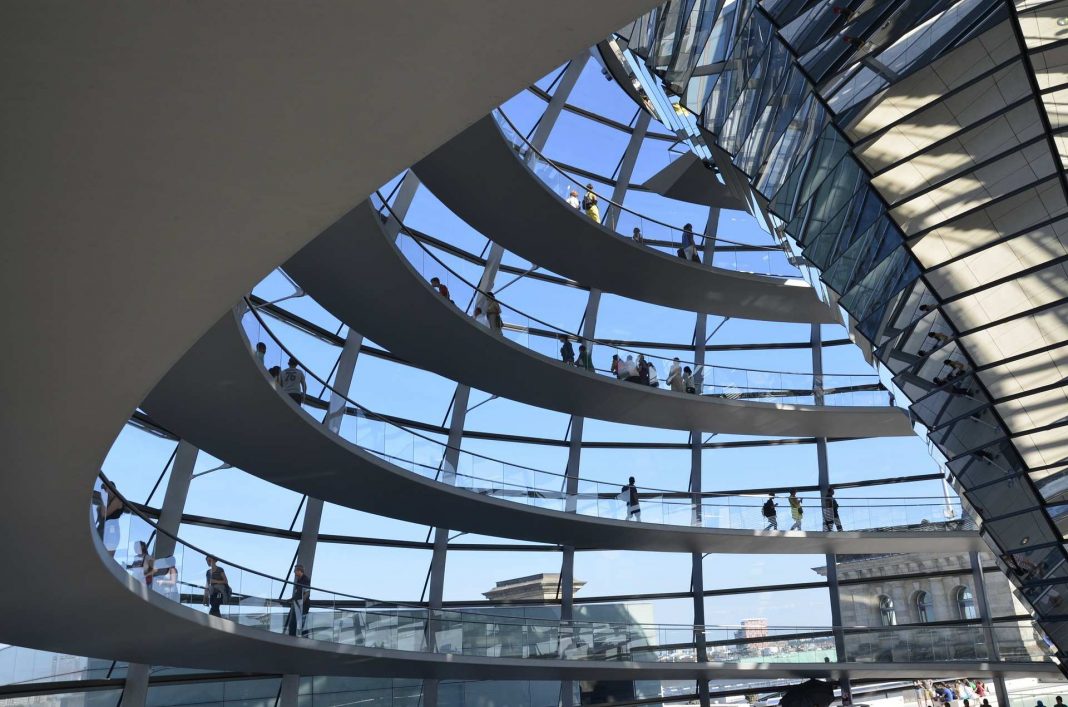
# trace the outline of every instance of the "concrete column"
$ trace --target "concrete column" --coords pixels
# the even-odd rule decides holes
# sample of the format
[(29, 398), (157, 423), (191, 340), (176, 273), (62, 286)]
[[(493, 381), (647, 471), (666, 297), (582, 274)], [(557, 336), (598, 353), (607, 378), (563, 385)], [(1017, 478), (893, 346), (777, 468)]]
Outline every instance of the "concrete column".
[[(617, 176), (611, 199), (617, 204), (622, 204), (628, 190), (634, 168), (650, 122), (651, 116), (645, 111), (640, 111), (623, 156)], [(619, 219), (619, 210), (610, 204), (602, 221), (607, 227), (614, 230)]]
[[(693, 609), (694, 639), (697, 662), (704, 662), (708, 660), (706, 637), (704, 630), (705, 623), (703, 559), (702, 552), (692, 552), (691, 589), (693, 601)], [(689, 488), (692, 495), (692, 524), (696, 527), (703, 526), (702, 489), (703, 455), (702, 442), (702, 430), (691, 430), (690, 435), (691, 457), (691, 470)], [(695, 385), (703, 385), (703, 373), (701, 369), (705, 364), (707, 329), (707, 314), (699, 312), (696, 316), (694, 335), (695, 351), (694, 359), (695, 375)], [(696, 686), (701, 707), (708, 707), (710, 703), (708, 680), (699, 679)]]
[[(584, 417), (572, 416), (568, 458), (565, 470), (565, 510), (572, 513), (577, 512), (577, 498), (584, 423)], [(560, 588), (561, 610), (560, 615), (562, 636), (564, 631), (564, 625), (573, 620), (574, 574), (574, 548), (569, 546), (562, 547)], [(590, 289), (584, 314), (581, 334), (586, 343), (595, 338), (596, 322), (601, 292), (595, 289)], [(561, 681), (559, 707), (574, 707), (573, 681)], [(587, 343), (588, 351), (593, 354), (592, 343)]]
[(568, 98), (583, 70), (589, 58), (589, 50), (583, 50), (580, 54), (572, 58), (552, 95), (544, 113), (529, 141), (536, 150), (541, 151), (546, 143), (550, 133), (566, 103)]
[[(837, 658), (838, 662), (844, 662), (847, 657), (843, 625), (840, 592), (838, 580), (836, 555), (828, 552), (825, 556), (826, 573), (828, 584), (830, 606)], [(811, 327), (810, 343), (812, 359), (814, 402), (818, 405), (823, 404), (824, 397), (823, 392), (822, 342), (821, 325), (815, 322)], [(825, 438), (817, 438), (816, 443), (818, 470), (818, 481), (820, 490), (821, 504), (817, 511), (820, 515), (819, 520), (822, 525), (822, 500), (829, 495), (830, 488), (829, 467), (827, 451), (827, 442)], [(843, 696), (850, 693), (850, 681), (848, 675), (843, 675), (840, 681)]]

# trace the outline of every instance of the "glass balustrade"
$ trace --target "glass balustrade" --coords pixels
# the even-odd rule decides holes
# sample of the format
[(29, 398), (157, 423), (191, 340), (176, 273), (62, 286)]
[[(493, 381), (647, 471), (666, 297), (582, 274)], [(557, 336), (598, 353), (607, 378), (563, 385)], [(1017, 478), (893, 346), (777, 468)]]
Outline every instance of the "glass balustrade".
[[(455, 469), (445, 462), (447, 446), (425, 435), (403, 428), (343, 397), (348, 411), (337, 430), (341, 438), (404, 470), (478, 494), (543, 509), (572, 512), (604, 519), (628, 519), (627, 494), (619, 483), (579, 478), (576, 493), (568, 495), (565, 475), (508, 462), (458, 449)], [(641, 509), (640, 522), (735, 530), (765, 530), (770, 526), (763, 509), (767, 494), (700, 494), (698, 499), (683, 491), (637, 486)], [(976, 528), (957, 499), (938, 497), (869, 497), (839, 494), (835, 499), (842, 529), (884, 532), (970, 530)], [(837, 528), (831, 501), (825, 502), (817, 492), (798, 492), (800, 518), (794, 518), (786, 494), (776, 496), (776, 530), (818, 531)], [(250, 342), (269, 343), (268, 363), (289, 361), (290, 352), (264, 320), (262, 314), (254, 308), (245, 312), (241, 320)], [(304, 409), (318, 413), (327, 409), (328, 401), (309, 397), (304, 400)], [(333, 392), (328, 382), (306, 367), (309, 381), (318, 381), (325, 390)]]
[[(696, 642), (703, 639), (712, 661), (754, 663), (821, 663), (825, 659), (836, 662), (835, 633), (843, 635), (846, 662), (900, 662), (992, 660), (994, 643), (1007, 661), (1044, 661), (1050, 658), (1035, 639), (1029, 622), (982, 625), (866, 627), (768, 627), (766, 636), (748, 637), (741, 626), (702, 626), (561, 620), (543, 614), (553, 607), (430, 610), (424, 606), (385, 602), (293, 583), (218, 558), (212, 573), (205, 551), (159, 530), (145, 512), (123, 500), (124, 512), (117, 518), (101, 520), (101, 504), (90, 506), (90, 530), (99, 534), (108, 555), (136, 580), (161, 597), (261, 631), (359, 647), (498, 658), (668, 662), (696, 662)], [(107, 498), (118, 493), (104, 480), (100, 494)], [(173, 548), (167, 557), (152, 556), (164, 545)]]
[[(600, 219), (597, 223), (627, 239), (635, 240), (635, 229), (639, 230), (642, 246), (676, 256), (684, 241), (683, 227), (675, 226), (628, 208), (595, 189)], [(691, 231), (691, 238), (697, 248), (714, 248), (713, 266), (725, 269), (786, 279), (800, 277), (798, 273), (790, 274), (785, 252), (776, 245), (763, 246), (741, 243), (717, 236), (711, 237)], [(520, 161), (524, 163), (538, 179), (560, 198), (562, 207), (575, 208), (568, 200), (572, 192), (578, 194), (575, 198), (580, 207), (586, 191), (584, 178), (571, 174), (534, 148), (503, 112), (499, 108), (492, 113), (504, 139), (510, 145)], [(584, 218), (591, 218), (580, 208), (576, 208)]]
[[(592, 375), (601, 375), (623, 379), (613, 369), (615, 358), (622, 364), (631, 360), (636, 368), (641, 358), (653, 366), (647, 384), (636, 376), (625, 379), (633, 384), (651, 386), (654, 378), (659, 389), (683, 394), (700, 392), (705, 396), (759, 403), (778, 404), (845, 406), (889, 406), (889, 392), (880, 384), (878, 374), (823, 374), (822, 402), (816, 401), (812, 372), (786, 372), (718, 366), (681, 360), (676, 363), (673, 359), (579, 336), (517, 310), (498, 297), (501, 327), (494, 326), (489, 315), (490, 299), (475, 284), (457, 273), (414, 234), (405, 229), (379, 195), (373, 195), (372, 202), (382, 215), (388, 229), (396, 233), (396, 247), (412, 267), (428, 282), (436, 277), (447, 290), (449, 299), (455, 306), (494, 333), (532, 351), (557, 361), (563, 358), (561, 351), (565, 339), (570, 343), (576, 365)], [(582, 366), (581, 346), (588, 348), (591, 365)], [(677, 364), (679, 373), (676, 377), (672, 371)]]

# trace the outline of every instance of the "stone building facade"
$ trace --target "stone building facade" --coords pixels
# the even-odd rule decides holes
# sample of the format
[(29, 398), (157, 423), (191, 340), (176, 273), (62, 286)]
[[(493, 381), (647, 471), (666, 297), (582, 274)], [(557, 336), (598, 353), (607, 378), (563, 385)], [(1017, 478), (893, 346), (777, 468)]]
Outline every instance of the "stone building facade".
[[(979, 623), (981, 608), (973, 581), (968, 553), (936, 554), (905, 553), (901, 554), (839, 556), (837, 566), (841, 598), (842, 622), (847, 628), (846, 649), (853, 661), (881, 661), (991, 659), (990, 638)], [(992, 633), (1002, 659), (1028, 660), (1046, 653), (1045, 643), (1028, 621), (995, 623)], [(1001, 571), (997, 569), (984, 573), (988, 601), (993, 618), (1029, 615), (1014, 594), (1011, 584)], [(983, 567), (994, 567), (994, 558), (987, 553), (979, 553)], [(847, 627), (878, 627), (885, 631), (859, 630), (851, 633)], [(826, 577), (826, 566), (814, 570)], [(967, 625), (946, 625), (969, 620)]]

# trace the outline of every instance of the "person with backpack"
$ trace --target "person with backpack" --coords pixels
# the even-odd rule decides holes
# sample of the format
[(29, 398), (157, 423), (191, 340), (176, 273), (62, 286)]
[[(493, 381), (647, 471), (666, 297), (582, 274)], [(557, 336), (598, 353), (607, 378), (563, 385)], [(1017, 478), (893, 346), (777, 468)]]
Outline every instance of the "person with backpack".
[(830, 488), (827, 492), (828, 495), (823, 499), (822, 506), (823, 523), (825, 532), (832, 530), (832, 527), (838, 531), (843, 530), (841, 521), (839, 515), (839, 505), (837, 501), (834, 497), (834, 489)]
[(801, 499), (797, 497), (797, 490), (791, 490), (788, 499), (793, 523), (790, 530), (801, 530), (803, 515), (803, 509)]
[(762, 509), (762, 514), (767, 522), (764, 530), (778, 530), (777, 521), (777, 507), (774, 499), (775, 493), (769, 493), (769, 497), (765, 502)]
[(593, 189), (592, 183), (586, 184), (586, 191), (582, 203), (582, 209), (590, 219), (597, 223), (600, 223), (600, 218), (598, 204), (598, 198)]

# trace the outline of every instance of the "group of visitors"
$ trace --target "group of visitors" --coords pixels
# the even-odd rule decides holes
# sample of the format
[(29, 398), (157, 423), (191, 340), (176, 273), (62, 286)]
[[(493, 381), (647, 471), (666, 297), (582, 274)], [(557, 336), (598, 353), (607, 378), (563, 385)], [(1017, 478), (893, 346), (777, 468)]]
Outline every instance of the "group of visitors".
[[(284, 631), (294, 637), (299, 629), (302, 635), (307, 635), (306, 623), (310, 605), (311, 586), (310, 577), (306, 572), (303, 564), (295, 564), (294, 571), (293, 589)], [(225, 569), (219, 566), (218, 558), (207, 554), (205, 558), (208, 567), (205, 573), (205, 581), (203, 595), (203, 604), (209, 607), (209, 615), (221, 617), (221, 605), (230, 603), (233, 598), (233, 591), (229, 583)]]
[[(503, 330), (502, 308), (492, 292), (484, 293), (478, 306), (476, 306), (472, 315), (476, 322), (485, 326), (495, 333), (501, 334)], [(454, 304), (448, 287), (437, 277), (431, 277), (430, 282), (431, 286), (435, 291), (449, 302)]]
[[(307, 382), (305, 373), (301, 370), (298, 359), (290, 356), (287, 368), (283, 369), (279, 366), (272, 366), (267, 370), (272, 380), (277, 387), (299, 404), (303, 404), (307, 391)], [(267, 352), (267, 348), (265, 342), (257, 342), (255, 356), (260, 365), (266, 367), (265, 357)]]
[(627, 382), (654, 387), (659, 387), (660, 383), (658, 374), (653, 363), (645, 359), (644, 355), (639, 354), (637, 361), (635, 361), (633, 355), (628, 355), (626, 359), (622, 359), (619, 355), (613, 354), (610, 370), (618, 379)]
[[(617, 354), (613, 354), (609, 370), (618, 380), (658, 388), (661, 381), (655, 365), (642, 354), (638, 354), (637, 361), (631, 353), (624, 358)], [(700, 382), (689, 366), (682, 366), (680, 360), (676, 357), (669, 368), (666, 386), (673, 391), (696, 394)], [(589, 371), (595, 371), (590, 351), (585, 343), (579, 344), (577, 357), (570, 336), (561, 333), (558, 337), (560, 344), (560, 358), (563, 363), (576, 366)]]
[[(963, 707), (971, 707), (972, 700), (983, 700), (978, 707), (991, 707), (987, 698), (988, 688), (982, 680), (972, 680), (968, 678), (958, 680), (937, 682), (929, 680), (921, 681), (919, 687), (923, 692), (926, 703), (931, 707), (937, 704), (949, 705), (961, 700)], [(1059, 695), (1056, 699), (1056, 705), (1060, 707), (1064, 705)], [(1038, 700), (1037, 707), (1043, 707), (1043, 703)]]
[[(597, 223), (602, 223), (598, 205), (598, 196), (593, 190), (593, 183), (588, 183), (585, 188), (585, 194), (580, 202), (578, 191), (571, 189), (566, 200), (572, 208), (583, 211), (591, 220)], [(697, 250), (692, 224), (688, 223), (683, 226), (681, 237), (681, 246), (677, 251), (678, 257), (696, 262), (700, 262)], [(636, 243), (644, 243), (644, 237), (639, 227), (633, 227), (632, 238)]]
[(599, 224), (601, 221), (598, 204), (598, 196), (593, 190), (593, 183), (587, 183), (585, 190), (585, 194), (581, 202), (578, 200), (578, 191), (571, 189), (567, 199), (567, 203), (577, 210), (583, 211), (590, 219)]
[(584, 342), (579, 345), (577, 358), (573, 347), (571, 341), (566, 334), (560, 334), (559, 339), (561, 343), (560, 354), (562, 362), (568, 365), (573, 365), (591, 372), (595, 370), (592, 361), (592, 355)]
[[(824, 531), (841, 530), (843, 529), (839, 513), (839, 505), (834, 496), (834, 488), (827, 490), (828, 495), (821, 500), (821, 507)], [(801, 530), (804, 513), (802, 499), (797, 496), (796, 490), (790, 490), (788, 500), (792, 523), (790, 530)], [(775, 498), (775, 493), (771, 492), (762, 507), (762, 515), (765, 519), (766, 523), (764, 530), (778, 530), (778, 508)]]
[[(147, 541), (138, 540), (133, 543), (132, 556), (128, 555), (125, 567), (141, 584), (175, 601), (181, 602), (180, 585), (175, 557), (154, 558)], [(129, 512), (124, 501), (109, 485), (99, 481), (92, 494), (92, 504), (96, 514), (95, 522), (98, 535), (104, 542), (110, 556), (115, 557), (121, 533), (118, 522), (123, 514)], [(209, 607), (209, 615), (222, 617), (221, 607), (232, 602), (233, 594), (226, 571), (213, 555), (205, 555), (206, 567), (203, 589), (203, 605)], [(297, 564), (294, 569), (293, 591), (284, 630), (295, 636), (298, 629), (306, 636), (306, 620), (310, 605), (310, 578), (302, 564)]]
[[(843, 530), (839, 512), (839, 505), (834, 496), (834, 489), (830, 488), (821, 502), (824, 531)], [(638, 490), (636, 486), (635, 477), (630, 476), (627, 484), (621, 488), (620, 499), (624, 501), (627, 509), (626, 520), (641, 521), (641, 513)], [(793, 523), (789, 530), (801, 530), (804, 514), (804, 509), (801, 498), (797, 496), (797, 490), (790, 490), (788, 500), (791, 516)], [(775, 501), (775, 492), (770, 492), (762, 508), (762, 514), (766, 521), (765, 530), (778, 530), (777, 505)]]

